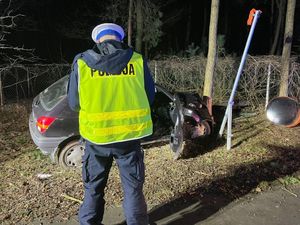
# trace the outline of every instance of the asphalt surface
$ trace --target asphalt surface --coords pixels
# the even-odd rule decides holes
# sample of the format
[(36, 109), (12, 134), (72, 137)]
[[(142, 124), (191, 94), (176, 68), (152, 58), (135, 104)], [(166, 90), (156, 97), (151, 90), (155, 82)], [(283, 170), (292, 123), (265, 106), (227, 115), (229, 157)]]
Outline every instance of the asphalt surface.
[[(255, 224), (262, 225), (300, 225), (300, 184), (286, 188), (280, 186), (273, 188), (273, 190), (262, 192), (258, 194), (249, 194), (239, 199), (232, 201), (223, 196), (211, 195), (191, 198), (190, 200), (180, 200), (154, 207), (148, 212), (150, 225), (190, 225), (194, 224), (199, 225), (251, 225)], [(125, 225), (123, 213), (121, 208), (108, 208), (105, 213), (103, 224), (107, 225), (120, 224)], [(50, 223), (39, 219), (32, 224), (36, 225), (75, 225), (79, 224), (75, 215), (72, 219), (66, 222), (56, 222)]]

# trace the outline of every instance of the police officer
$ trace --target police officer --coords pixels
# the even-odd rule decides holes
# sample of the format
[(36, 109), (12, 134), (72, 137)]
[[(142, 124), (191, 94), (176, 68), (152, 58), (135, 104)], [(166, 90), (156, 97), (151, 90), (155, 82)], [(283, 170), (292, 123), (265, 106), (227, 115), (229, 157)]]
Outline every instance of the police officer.
[(145, 58), (122, 42), (125, 34), (121, 26), (111, 23), (104, 23), (95, 27), (92, 32), (92, 39), (96, 44), (94, 48), (77, 55), (74, 60), (69, 80), (68, 93), (69, 104), (72, 109), (79, 112), (79, 128), (81, 136), (86, 142), (86, 147), (83, 159), (82, 175), (85, 189), (84, 200), (79, 210), (80, 225), (98, 225), (102, 224), (105, 203), (104, 196), (104, 190), (114, 158), (119, 169), (124, 195), (123, 208), (126, 219), (127, 225), (143, 225), (148, 224), (147, 207), (142, 190), (145, 176), (144, 157), (140, 144), (140, 139), (152, 134), (152, 124), (150, 106), (154, 99), (155, 89)]

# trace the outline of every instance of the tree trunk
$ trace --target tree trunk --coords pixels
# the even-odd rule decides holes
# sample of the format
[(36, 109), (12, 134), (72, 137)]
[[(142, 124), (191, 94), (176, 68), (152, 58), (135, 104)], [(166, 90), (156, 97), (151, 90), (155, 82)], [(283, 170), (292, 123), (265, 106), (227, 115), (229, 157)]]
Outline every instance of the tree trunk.
[(274, 39), (270, 50), (270, 54), (273, 55), (275, 54), (277, 46), (278, 46), (278, 42), (281, 28), (282, 22), (284, 16), (284, 12), (286, 0), (276, 0), (276, 5), (278, 9), (278, 15), (276, 23), (276, 29), (274, 35)]
[(210, 23), (209, 30), (209, 44), (207, 60), (205, 75), (204, 88), (203, 95), (205, 96), (212, 97), (213, 85), (214, 68), (215, 68), (217, 52), (217, 32), (218, 18), (219, 4), (219, 0), (212, 0), (211, 7)]
[[(201, 41), (201, 45), (204, 43), (207, 38), (206, 39), (207, 23), (207, 9), (205, 1), (204, 0), (203, 13), (203, 24), (202, 28)], [(202, 46), (201, 47), (203, 50), (204, 55), (206, 51), (206, 47), (204, 50), (204, 46)]]
[[(271, 11), (269, 20), (270, 26), (269, 25), (270, 33), (271, 37), (272, 37), (273, 33), (274, 21), (274, 4), (275, 6), (274, 0), (271, 0), (270, 11)], [(272, 39), (273, 38), (270, 38), (269, 39), (269, 46), (270, 50), (269, 53), (271, 52), (272, 44), (273, 44)]]
[(133, 4), (133, 0), (129, 0), (129, 5), (128, 12), (129, 10), (128, 21), (128, 46), (132, 46), (132, 14)]
[(224, 22), (224, 29), (223, 33), (224, 33), (226, 40), (225, 38), (225, 42), (228, 38), (228, 34), (230, 29), (229, 20), (229, 14), (230, 10), (229, 3), (227, 0), (225, 3)]
[(142, 52), (142, 48), (143, 32), (143, 21), (142, 4), (142, 0), (137, 0), (136, 3), (136, 22), (137, 26), (136, 39), (136, 43), (135, 50), (141, 53)]
[(278, 33), (280, 33), (277, 46), (275, 54), (277, 55), (281, 55), (283, 47), (284, 34), (285, 28), (285, 20), (286, 16), (285, 18), (286, 11), (285, 13), (286, 9), (286, 3), (283, 7), (283, 12), (282, 17), (283, 19), (281, 21), (280, 32)]
[(282, 57), (281, 78), (279, 96), (288, 96), (288, 83), (290, 64), (290, 58), (291, 50), (293, 35), (294, 15), (295, 14), (296, 0), (288, 0), (287, 11), (286, 11), (285, 32), (283, 46)]
[(192, 11), (192, 4), (190, 3), (188, 7), (187, 23), (186, 33), (185, 40), (185, 47), (187, 48), (190, 43), (191, 26), (191, 21), (192, 21), (191, 17)]

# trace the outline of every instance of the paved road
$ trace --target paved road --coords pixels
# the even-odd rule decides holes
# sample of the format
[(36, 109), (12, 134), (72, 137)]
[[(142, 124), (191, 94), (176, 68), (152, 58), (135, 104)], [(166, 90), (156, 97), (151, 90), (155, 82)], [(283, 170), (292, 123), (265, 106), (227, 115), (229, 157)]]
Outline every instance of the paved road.
[[(216, 196), (206, 196), (195, 199), (175, 201), (170, 204), (163, 205), (152, 208), (149, 212), (150, 224), (155, 225), (236, 225), (251, 225), (255, 224), (262, 225), (300, 225), (300, 184), (286, 189), (277, 186), (275, 190), (259, 193), (261, 194), (249, 194), (231, 203), (226, 197)], [(120, 223), (124, 218), (121, 208), (110, 208), (105, 212), (104, 224), (110, 225)], [(41, 224), (46, 225), (75, 225), (79, 224), (76, 217), (67, 222), (61, 223), (56, 222), (52, 223), (47, 223), (47, 221), (36, 221), (32, 224), (37, 225)]]

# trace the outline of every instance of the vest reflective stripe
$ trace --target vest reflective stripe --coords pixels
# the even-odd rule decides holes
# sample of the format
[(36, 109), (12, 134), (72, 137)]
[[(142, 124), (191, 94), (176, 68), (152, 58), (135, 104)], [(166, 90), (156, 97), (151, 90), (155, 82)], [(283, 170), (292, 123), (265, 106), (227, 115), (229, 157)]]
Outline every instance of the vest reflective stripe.
[(92, 69), (81, 59), (77, 60), (78, 66), (78, 84), (80, 108), (79, 117), (79, 128), (81, 136), (91, 142), (97, 144), (105, 144), (119, 142), (141, 138), (152, 134), (152, 124), (150, 108), (144, 86), (144, 75), (143, 60), (140, 54), (134, 53), (128, 64), (120, 74), (111, 74)]
[(139, 132), (143, 130), (148, 129), (152, 127), (152, 122), (150, 121), (148, 121), (145, 123), (136, 124), (119, 126), (114, 126), (106, 128), (101, 128), (87, 129), (87, 133), (88, 133), (91, 135), (99, 137), (104, 137), (118, 134), (122, 134), (125, 135), (130, 132)]
[(117, 112), (109, 112), (95, 113), (91, 113), (81, 112), (82, 116), (87, 120), (96, 121), (117, 120), (119, 119), (132, 118), (145, 116), (150, 115), (150, 109), (142, 109), (138, 110), (132, 110)]

